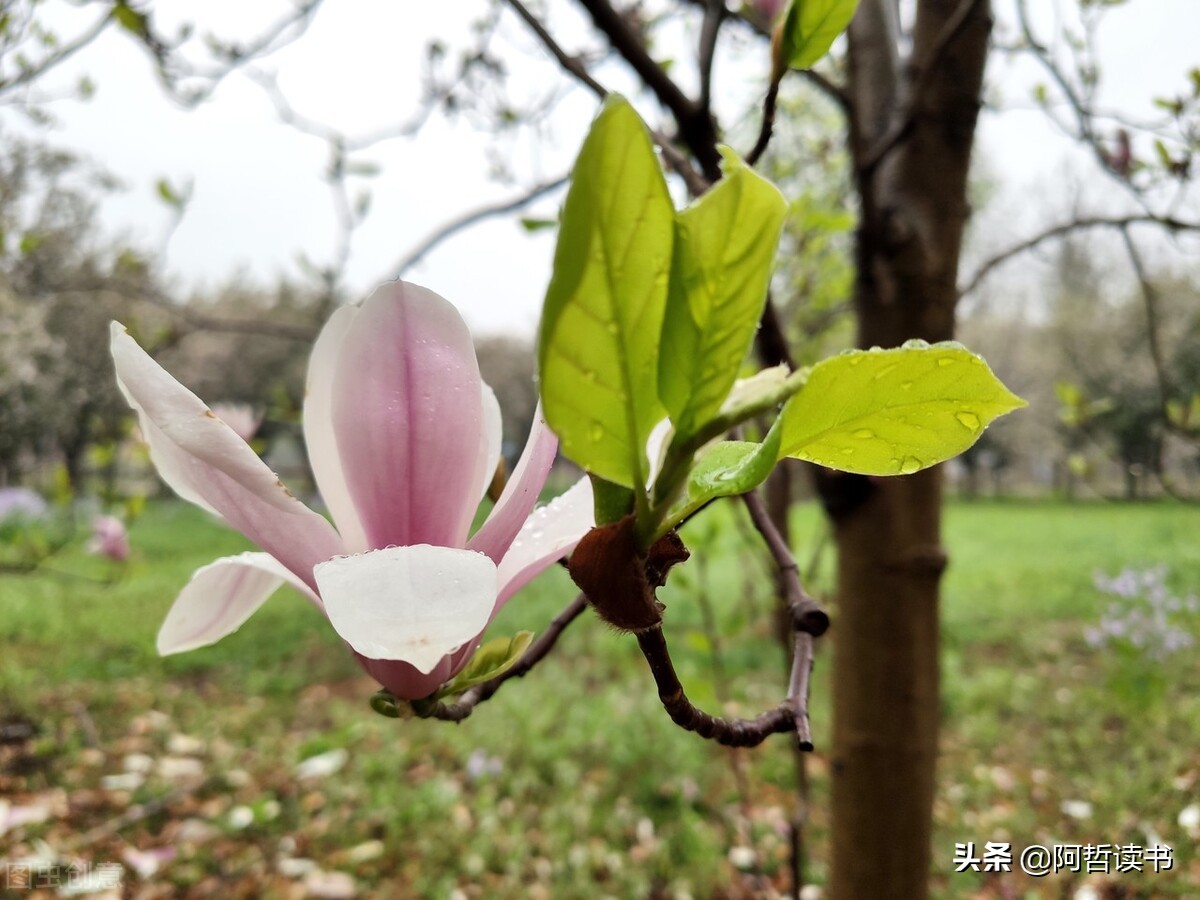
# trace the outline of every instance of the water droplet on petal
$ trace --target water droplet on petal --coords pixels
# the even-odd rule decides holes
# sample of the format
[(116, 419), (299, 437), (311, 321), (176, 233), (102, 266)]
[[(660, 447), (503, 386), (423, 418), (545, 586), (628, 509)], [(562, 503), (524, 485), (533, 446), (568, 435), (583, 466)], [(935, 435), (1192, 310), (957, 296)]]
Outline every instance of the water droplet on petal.
[(970, 412), (960, 412), (955, 414), (955, 418), (965, 427), (973, 432), (978, 431), (981, 425), (978, 416)]

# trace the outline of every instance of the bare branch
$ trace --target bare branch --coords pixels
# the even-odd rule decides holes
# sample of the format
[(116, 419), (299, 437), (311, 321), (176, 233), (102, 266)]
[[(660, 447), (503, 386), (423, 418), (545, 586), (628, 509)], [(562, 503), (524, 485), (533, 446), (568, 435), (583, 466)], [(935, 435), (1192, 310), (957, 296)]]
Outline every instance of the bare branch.
[(470, 716), (476, 706), (492, 697), (507, 680), (525, 676), (552, 651), (559, 638), (566, 629), (587, 608), (587, 601), (583, 594), (579, 594), (551, 621), (546, 630), (526, 651), (515, 665), (500, 675), (468, 690), (452, 703), (439, 702), (426, 716), (433, 718), (458, 723)]
[(797, 565), (789, 549), (756, 495), (752, 491), (743, 497), (756, 527), (764, 538), (777, 564), (786, 587), (786, 598), (794, 629), (793, 661), (787, 697), (779, 706), (753, 719), (730, 719), (713, 716), (698, 709), (689, 701), (673, 666), (661, 626), (655, 626), (637, 634), (639, 645), (651, 669), (662, 704), (674, 722), (683, 728), (727, 746), (756, 746), (774, 733), (795, 732), (799, 749), (813, 749), (808, 717), (809, 679), (813, 663), (813, 640), (829, 628), (828, 616), (800, 585)]
[(538, 184), (516, 197), (469, 211), (449, 221), (436, 229), (405, 255), (394, 267), (394, 278), (402, 278), (407, 270), (417, 263), (436, 247), (450, 237), (482, 221), (519, 210), (535, 200), (562, 187), (569, 180), (569, 175), (564, 175)]
[[(601, 99), (608, 95), (608, 90), (592, 77), (579, 57), (569, 54), (562, 48), (537, 17), (530, 12), (520, 0), (505, 0), (530, 28), (563, 69), (587, 87)], [(652, 134), (670, 168), (681, 176), (693, 197), (705, 192), (711, 184), (711, 180), (695, 170), (685, 156), (676, 149), (671, 139), (660, 132), (652, 130)]]
[(980, 265), (959, 291), (961, 297), (973, 292), (993, 270), (1004, 263), (1048, 241), (1063, 237), (1076, 231), (1097, 228), (1109, 228), (1124, 229), (1136, 224), (1153, 224), (1175, 233), (1186, 231), (1200, 232), (1200, 222), (1189, 222), (1170, 217), (1146, 213), (1119, 217), (1096, 216), (1080, 218), (1051, 227), (993, 256)]
[(916, 63), (918, 74), (915, 82), (909, 93), (903, 111), (888, 130), (870, 149), (859, 166), (867, 173), (874, 171), (887, 155), (904, 139), (914, 126), (926, 94), (939, 69), (939, 64), (946, 50), (957, 37), (968, 22), (975, 8), (982, 0), (960, 0), (959, 5), (938, 34), (925, 58)]
[(717, 129), (710, 111), (689, 98), (670, 77), (664, 67), (650, 55), (641, 37), (630, 25), (627, 19), (606, 0), (578, 0), (579, 4), (589, 13), (595, 26), (607, 37), (610, 43), (674, 117), (681, 139), (698, 161), (702, 172), (711, 183), (720, 178), (720, 156), (717, 150)]
[(508, 4), (526, 24), (559, 63), (561, 67), (590, 89), (601, 99), (607, 96), (608, 91), (590, 75), (580, 58), (569, 54), (562, 48), (537, 17), (519, 0), (505, 0)]
[(745, 158), (746, 163), (752, 166), (756, 164), (766, 150), (772, 137), (780, 82), (773, 80), (769, 86), (763, 104), (760, 132), (755, 144)]
[(0, 80), (0, 100), (4, 99), (8, 93), (37, 80), (90, 44), (100, 35), (113, 19), (112, 9), (95, 21), (92, 25), (73, 40), (61, 46), (57, 50), (38, 61), (29, 65), (13, 78), (8, 80)]
[[(808, 69), (798, 73), (835, 103), (845, 115), (849, 115), (851, 107), (849, 98), (843, 88), (815, 69)], [(737, 23), (761, 38), (771, 39), (770, 24), (764, 17), (754, 14), (753, 7), (745, 4), (740, 12), (726, 10), (725, 19)], [(707, 7), (708, 0), (686, 0), (691, 6)]]
[(721, 26), (727, 13), (725, 0), (707, 0), (701, 30), (698, 58), (700, 78), (700, 95), (699, 104), (704, 111), (711, 111), (711, 90), (715, 51)]
[[(148, 17), (146, 33), (137, 37), (154, 59), (159, 79), (169, 97), (186, 106), (195, 106), (209, 99), (224, 79), (253, 61), (275, 52), (295, 41), (305, 33), (324, 0), (295, 0), (294, 8), (245, 45), (223, 43), (213, 36), (208, 39), (212, 54), (220, 59), (215, 65), (199, 66), (184, 60), (178, 47), (174, 47), (162, 36), (153, 31)], [(204, 86), (184, 88), (184, 81), (199, 81)]]

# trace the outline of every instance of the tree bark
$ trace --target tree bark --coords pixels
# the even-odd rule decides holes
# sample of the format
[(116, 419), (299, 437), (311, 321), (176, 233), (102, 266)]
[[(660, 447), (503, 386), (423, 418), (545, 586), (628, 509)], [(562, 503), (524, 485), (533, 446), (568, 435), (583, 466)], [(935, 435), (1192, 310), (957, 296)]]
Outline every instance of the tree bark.
[[(913, 476), (878, 479), (825, 475), (820, 490), (834, 523), (838, 550), (838, 599), (834, 637), (834, 714), (832, 776), (833, 850), (831, 885), (834, 900), (920, 900), (928, 895), (939, 706), (939, 581), (946, 559), (940, 543), (941, 473), (935, 468)], [(967, 178), (991, 23), (988, 0), (921, 0), (913, 28), (911, 57), (900, 64), (894, 52), (898, 38), (889, 0), (863, 0), (850, 31), (849, 94), (852, 108), (851, 133), (861, 205), (855, 294), (859, 346), (895, 346), (910, 338), (943, 341), (953, 337), (958, 261), (968, 211)]]

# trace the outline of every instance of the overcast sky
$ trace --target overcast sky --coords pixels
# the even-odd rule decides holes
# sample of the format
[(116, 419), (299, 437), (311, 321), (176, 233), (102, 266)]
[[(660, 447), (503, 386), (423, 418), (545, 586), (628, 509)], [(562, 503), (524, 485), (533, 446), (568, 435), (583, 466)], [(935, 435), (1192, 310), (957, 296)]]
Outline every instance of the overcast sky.
[[(164, 269), (181, 286), (218, 283), (241, 271), (269, 283), (278, 273), (296, 274), (300, 252), (323, 264), (335, 251), (337, 231), (329, 192), (320, 175), (329, 157), (324, 143), (281, 124), (262, 89), (242, 76), (233, 76), (198, 110), (181, 110), (163, 97), (145, 55), (114, 30), (58, 71), (50, 88), (72, 85), (86, 72), (99, 87), (91, 101), (54, 103), (58, 123), (49, 139), (90, 155), (119, 177), (126, 187), (102, 209), (105, 225), (143, 245), (162, 240), (169, 218), (153, 187), (159, 178), (194, 183), (194, 196), (182, 223), (171, 239)], [(325, 4), (306, 36), (261, 64), (273, 73), (297, 110), (354, 136), (408, 118), (418, 106), (422, 49), (432, 36), (463, 46), (469, 23), (484, 6), (479, 0), (444, 3), (339, 0)], [(355, 236), (348, 280), (362, 294), (393, 271), (396, 262), (435, 227), (465, 210), (519, 191), (489, 178), (488, 136), (467, 125), (433, 118), (415, 139), (390, 142), (367, 155), (381, 163), (383, 174), (370, 181), (374, 201), (368, 221)], [(407, 275), (455, 301), (478, 334), (504, 329), (532, 331), (549, 274), (552, 232), (528, 236), (510, 218), (477, 227), (445, 245)], [(1148, 97), (1179, 89), (1187, 69), (1200, 64), (1200, 0), (1134, 0), (1110, 13), (1100, 34), (1106, 105), (1149, 116)], [(1022, 212), (1004, 217), (1014, 237), (1049, 211), (1045, 199), (1070, 152), (1039, 111), (985, 115), (981, 141), (989, 168), (1001, 179), (997, 206)], [(591, 95), (578, 90), (560, 105), (554, 127), (535, 140), (495, 143), (525, 184), (559, 175), (569, 166), (596, 105)], [(202, 5), (164, 0), (153, 7), (164, 27), (177, 15), (200, 15), (199, 29), (248, 36), (287, 7), (282, 3), (211, 0)], [(516, 20), (507, 18), (497, 46), (514, 63), (509, 88), (518, 96), (544, 96), (558, 72)], [(717, 69), (725, 118), (756, 96), (767, 61), (730, 52)], [(1033, 77), (1029, 68), (992, 56), (992, 95), (1010, 105), (1027, 104)], [(579, 46), (583, 27), (560, 10), (556, 20), (565, 45)], [(615, 65), (601, 70), (610, 87), (631, 91), (632, 85)], [(73, 9), (55, 21), (68, 33), (84, 13)], [(562, 199), (559, 195), (540, 202), (539, 213), (550, 217)], [(691, 36), (677, 31), (666, 37), (683, 48), (694, 46)], [(1050, 0), (1033, 0), (1049, 29)], [(998, 0), (998, 16), (1003, 24), (1007, 0)]]

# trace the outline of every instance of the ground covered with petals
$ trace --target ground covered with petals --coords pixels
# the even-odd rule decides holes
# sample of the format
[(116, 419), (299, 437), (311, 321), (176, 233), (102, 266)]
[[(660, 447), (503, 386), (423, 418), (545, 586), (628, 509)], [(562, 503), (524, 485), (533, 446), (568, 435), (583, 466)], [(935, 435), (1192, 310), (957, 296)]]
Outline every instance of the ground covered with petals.
[[(237, 633), (214, 647), (162, 660), (154, 654), (154, 632), (179, 587), (198, 564), (247, 548), (242, 538), (180, 503), (160, 502), (130, 530), (136, 558), (128, 578), (109, 587), (81, 576), (102, 575), (107, 563), (82, 553), (55, 561), (60, 573), (0, 577), (0, 873), (37, 861), (40, 890), (10, 890), (0, 896), (58, 896), (78, 871), (118, 863), (123, 884), (111, 897), (747, 898), (780, 896), (789, 881), (789, 824), (795, 812), (793, 759), (782, 739), (750, 752), (729, 752), (676, 730), (662, 714), (635, 646), (588, 615), (572, 625), (555, 655), (521, 682), (511, 683), (462, 725), (382, 719), (367, 706), (373, 687), (312, 606), (283, 592)], [(951, 569), (945, 595), (944, 725), (933, 880), (937, 897), (1187, 897), (1200, 885), (1200, 749), (1200, 673), (1189, 650), (1137, 670), (1090, 646), (1085, 636), (1109, 603), (1093, 586), (1093, 572), (1166, 563), (1178, 592), (1200, 588), (1194, 510), (1164, 506), (957, 505), (948, 510)], [(771, 638), (769, 572), (739, 514), (718, 512), (719, 539), (702, 516), (686, 536), (694, 555), (661, 594), (681, 676), (699, 704), (747, 714), (772, 706), (783, 684), (784, 655)], [(954, 842), (1147, 843), (1154, 838), (1175, 846), (1175, 868), (1162, 874), (1064, 874), (1044, 879), (953, 874)], [(828, 836), (828, 647), (819, 655), (812, 721), (818, 749), (809, 760), (808, 873), (820, 884)], [(540, 628), (573, 594), (564, 572), (546, 573), (507, 607), (492, 634)], [(798, 515), (796, 543), (803, 561), (818, 537), (818, 518), (806, 510)]]

